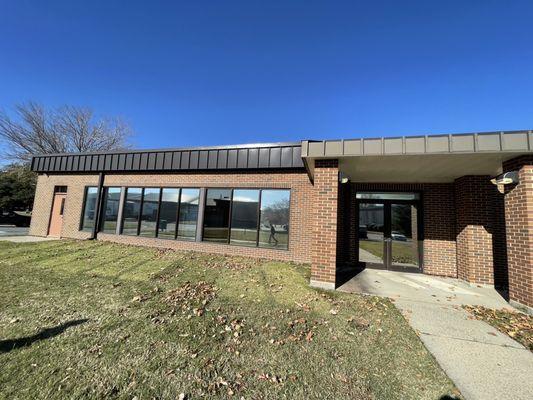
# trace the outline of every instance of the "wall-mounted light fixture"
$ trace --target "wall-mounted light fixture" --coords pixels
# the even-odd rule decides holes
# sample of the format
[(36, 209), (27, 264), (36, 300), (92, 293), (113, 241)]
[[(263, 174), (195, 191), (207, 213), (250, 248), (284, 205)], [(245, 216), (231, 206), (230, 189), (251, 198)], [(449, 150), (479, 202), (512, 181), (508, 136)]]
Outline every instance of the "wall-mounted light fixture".
[(350, 181), (350, 177), (345, 174), (346, 173), (340, 172), (339, 173), (339, 181), (341, 184), (345, 184), (349, 182)]
[(502, 185), (515, 184), (519, 183), (519, 180), (518, 171), (509, 171), (511, 172), (506, 172), (497, 176), (490, 180), (495, 185)]

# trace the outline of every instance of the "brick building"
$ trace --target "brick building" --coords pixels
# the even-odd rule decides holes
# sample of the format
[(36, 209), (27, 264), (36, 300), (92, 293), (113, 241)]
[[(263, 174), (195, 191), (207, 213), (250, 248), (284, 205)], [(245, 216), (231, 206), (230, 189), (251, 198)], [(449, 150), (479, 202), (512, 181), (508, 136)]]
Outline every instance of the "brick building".
[(31, 168), (39, 174), (30, 235), (100, 240), (310, 263), (312, 267), (311, 285), (332, 290), (363, 268), (379, 268), (454, 277), (476, 284), (493, 285), (509, 292), (510, 301), (533, 308), (533, 131), (316, 141), (285, 143), (79, 154), (35, 155)]

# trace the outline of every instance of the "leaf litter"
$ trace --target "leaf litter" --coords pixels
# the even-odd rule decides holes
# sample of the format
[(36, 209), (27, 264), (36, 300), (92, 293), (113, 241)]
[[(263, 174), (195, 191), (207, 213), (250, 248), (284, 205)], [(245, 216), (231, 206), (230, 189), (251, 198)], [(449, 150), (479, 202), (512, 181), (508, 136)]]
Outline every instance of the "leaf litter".
[(475, 319), (482, 320), (493, 326), (497, 329), (520, 343), (531, 351), (533, 351), (533, 317), (523, 313), (507, 309), (497, 310), (486, 308), (482, 306), (463, 306)]

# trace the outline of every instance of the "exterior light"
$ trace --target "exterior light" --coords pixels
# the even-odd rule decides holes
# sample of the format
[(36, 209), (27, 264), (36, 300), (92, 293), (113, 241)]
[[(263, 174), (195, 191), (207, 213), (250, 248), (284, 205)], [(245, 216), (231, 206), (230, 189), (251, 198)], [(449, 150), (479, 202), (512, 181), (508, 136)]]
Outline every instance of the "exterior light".
[(491, 182), (495, 185), (500, 185), (516, 184), (519, 182), (518, 171), (511, 171), (499, 175), (492, 179), (491, 178)]
[(341, 184), (345, 184), (349, 182), (350, 180), (349, 176), (348, 176), (342, 172), (339, 172), (339, 181)]

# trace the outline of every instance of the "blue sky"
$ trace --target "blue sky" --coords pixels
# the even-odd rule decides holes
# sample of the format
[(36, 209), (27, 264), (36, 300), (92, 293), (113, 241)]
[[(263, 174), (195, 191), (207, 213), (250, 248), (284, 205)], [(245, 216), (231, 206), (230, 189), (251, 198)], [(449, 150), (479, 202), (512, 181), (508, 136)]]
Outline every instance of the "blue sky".
[(16, 103), (32, 99), (51, 107), (66, 104), (89, 106), (101, 114), (123, 116), (135, 129), (134, 147), (151, 148), (328, 138), (340, 138), (523, 129), (533, 129), (533, 1), (525, 1), (231, 1), (101, 1), (19, 1), (3, 2), (0, 29), (0, 107), (9, 110)]

